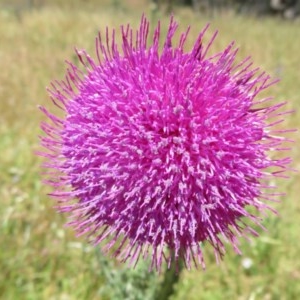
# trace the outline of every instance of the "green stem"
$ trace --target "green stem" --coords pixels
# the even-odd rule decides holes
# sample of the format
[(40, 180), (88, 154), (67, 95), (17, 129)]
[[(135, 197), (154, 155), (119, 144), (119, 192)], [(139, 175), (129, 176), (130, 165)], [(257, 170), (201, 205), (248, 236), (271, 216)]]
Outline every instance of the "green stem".
[(155, 295), (154, 299), (157, 300), (165, 300), (169, 299), (170, 296), (174, 294), (174, 290), (175, 284), (179, 281), (182, 268), (181, 264), (179, 263), (177, 270), (175, 266), (173, 266), (169, 269), (166, 270), (164, 276), (163, 280)]

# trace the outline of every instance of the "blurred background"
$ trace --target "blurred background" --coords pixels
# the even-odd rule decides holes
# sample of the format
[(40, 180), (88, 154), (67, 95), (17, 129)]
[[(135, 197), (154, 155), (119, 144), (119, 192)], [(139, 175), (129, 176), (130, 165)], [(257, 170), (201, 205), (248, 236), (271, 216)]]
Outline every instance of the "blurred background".
[[(66, 216), (56, 213), (53, 200), (46, 195), (50, 190), (41, 183), (41, 159), (34, 154), (39, 149), (40, 121), (45, 118), (38, 109), (38, 105), (51, 106), (46, 90), (52, 80), (63, 79), (66, 67), (65, 60), (78, 63), (73, 47), (84, 48), (91, 54), (95, 53), (95, 37), (99, 30), (104, 31), (106, 26), (118, 28), (121, 24), (130, 23), (137, 28), (142, 12), (155, 24), (159, 18), (162, 22), (163, 33), (167, 28), (171, 11), (183, 31), (189, 25), (193, 26), (187, 44), (191, 46), (200, 30), (209, 22), (211, 24), (207, 38), (218, 28), (219, 35), (211, 50), (215, 52), (221, 50), (234, 40), (239, 48), (238, 58), (242, 59), (251, 54), (255, 66), (259, 66), (273, 77), (282, 79), (280, 83), (268, 90), (268, 95), (273, 95), (276, 103), (287, 99), (286, 109), (295, 109), (294, 113), (288, 116), (282, 127), (299, 128), (300, 74), (300, 1), (268, 0), (167, 0), (163, 1), (135, 0), (0, 0), (0, 204), (0, 299), (62, 299), (151, 299), (152, 292), (161, 277), (146, 273), (141, 265), (134, 271), (129, 271), (115, 262), (104, 260), (98, 250), (90, 246), (84, 238), (76, 238), (71, 229), (64, 227)], [(182, 271), (171, 300), (220, 299), (265, 299), (300, 299), (300, 251), (299, 234), (300, 230), (299, 173), (291, 173), (291, 179), (278, 181), (279, 189), (287, 194), (280, 201), (272, 206), (279, 211), (279, 216), (268, 214), (263, 223), (269, 230), (250, 242), (241, 241), (242, 256), (237, 256), (229, 246), (224, 260), (218, 267), (210, 250), (205, 251), (208, 270)], [(293, 167), (300, 170), (299, 133), (291, 135), (295, 140), (291, 154), (294, 160)], [(123, 284), (125, 291), (116, 292)]]

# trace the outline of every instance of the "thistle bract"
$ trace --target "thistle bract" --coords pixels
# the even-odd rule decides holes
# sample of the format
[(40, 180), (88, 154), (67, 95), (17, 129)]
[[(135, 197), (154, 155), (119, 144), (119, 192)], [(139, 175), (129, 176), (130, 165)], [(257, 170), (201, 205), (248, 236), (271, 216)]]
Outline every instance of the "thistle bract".
[(287, 158), (275, 159), (270, 150), (280, 150), (279, 145), (287, 139), (279, 136), (283, 132), (272, 127), (280, 122), (280, 109), (285, 103), (272, 105), (269, 98), (259, 98), (258, 94), (272, 84), (268, 76), (253, 68), (248, 59), (235, 64), (236, 50), (231, 43), (225, 50), (212, 56), (207, 55), (216, 33), (205, 47), (203, 37), (207, 27), (202, 30), (190, 51), (185, 51), (184, 46), (189, 30), (180, 35), (177, 44), (172, 40), (178, 26), (171, 17), (166, 37), (162, 42), (159, 22), (150, 40), (149, 35), (149, 22), (143, 16), (139, 28), (136, 32), (129, 26), (120, 28), (121, 42), (118, 46), (115, 31), (106, 31), (105, 40), (99, 35), (96, 40), (96, 59), (92, 59), (84, 50), (76, 52), (84, 67), (84, 72), (70, 62), (65, 81), (55, 82), (49, 90), (53, 102), (63, 110), (63, 116), (59, 117), (42, 108), (50, 121), (41, 125), (46, 134), (40, 141), (46, 149), (42, 155), (46, 156), (45, 167), (49, 169), (46, 181), (55, 187), (52, 196), (56, 198), (59, 210), (70, 215), (69, 225), (73, 227), (79, 235), (87, 233), (96, 245), (104, 240), (106, 250), (111, 249), (118, 258), (135, 264), (141, 257), (151, 257), (151, 268), (160, 269), (164, 260), (170, 265), (183, 260), (187, 268), (200, 265), (205, 266), (202, 251), (206, 243), (211, 245), (218, 260), (225, 253), (224, 242), (229, 242), (239, 254), (238, 236), (258, 235), (248, 224), (261, 225), (261, 214), (270, 208), (266, 203), (277, 195), (267, 193), (269, 180), (274, 176), (282, 176), (291, 159)]

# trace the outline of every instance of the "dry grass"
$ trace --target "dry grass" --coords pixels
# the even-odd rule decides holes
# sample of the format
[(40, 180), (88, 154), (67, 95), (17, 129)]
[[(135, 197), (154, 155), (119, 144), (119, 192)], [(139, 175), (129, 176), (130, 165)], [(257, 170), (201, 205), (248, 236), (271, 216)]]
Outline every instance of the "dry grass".
[[(99, 299), (98, 292), (102, 282), (93, 249), (82, 240), (75, 238), (70, 230), (63, 227), (65, 216), (58, 215), (52, 208), (53, 204), (46, 195), (47, 189), (41, 185), (39, 171), (40, 159), (33, 154), (38, 147), (39, 123), (43, 117), (36, 106), (49, 104), (45, 89), (52, 79), (64, 77), (64, 59), (76, 60), (72, 47), (85, 48), (93, 53), (94, 38), (98, 30), (128, 22), (138, 24), (142, 10), (151, 16), (150, 8), (142, 1), (123, 1), (122, 9), (115, 11), (109, 4), (113, 1), (104, 1), (97, 5), (91, 0), (84, 7), (79, 0), (72, 2), (71, 9), (62, 9), (58, 0), (52, 2), (51, 7), (17, 13), (12, 8), (0, 9), (0, 143), (1, 163), (0, 180), (1, 184), (0, 195), (1, 200), (0, 213), (0, 299)], [(264, 222), (270, 233), (264, 233), (250, 245), (242, 241), (243, 257), (236, 257), (228, 246), (228, 254), (220, 267), (215, 266), (208, 253), (208, 271), (184, 272), (173, 299), (296, 299), (300, 294), (300, 245), (298, 241), (300, 229), (299, 174), (293, 174), (291, 179), (279, 184), (286, 195), (276, 207), (280, 213), (280, 217), (271, 216)], [(278, 20), (243, 18), (227, 13), (210, 21), (212, 30), (219, 28), (220, 33), (213, 50), (219, 50), (233, 40), (237, 41), (241, 58), (251, 54), (255, 63), (275, 76), (281, 76), (282, 82), (271, 90), (278, 101), (288, 99), (288, 106), (297, 110), (287, 119), (285, 126), (299, 128), (299, 102), (300, 30), (299, 23), (286, 23)], [(204, 17), (198, 18), (185, 8), (174, 13), (182, 28), (192, 23), (191, 41), (208, 20)], [(300, 168), (299, 135), (295, 135), (296, 142), (292, 151), (295, 168)], [(250, 258), (254, 264), (248, 269), (243, 267), (243, 258)], [(161, 15), (164, 28), (167, 24), (167, 19)], [(62, 1), (65, 7), (72, 1)]]

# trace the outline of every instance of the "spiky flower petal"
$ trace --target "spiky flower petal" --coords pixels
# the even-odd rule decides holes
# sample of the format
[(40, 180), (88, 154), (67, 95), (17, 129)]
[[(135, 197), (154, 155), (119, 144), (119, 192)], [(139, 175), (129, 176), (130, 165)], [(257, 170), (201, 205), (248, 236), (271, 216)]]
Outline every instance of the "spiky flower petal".
[[(180, 36), (177, 46), (173, 46), (172, 39), (178, 26), (172, 17), (163, 46), (160, 51), (160, 24), (155, 30), (151, 45), (147, 45), (149, 22), (143, 16), (138, 32), (129, 27), (121, 27), (122, 44), (118, 49), (114, 30), (111, 36), (107, 30), (104, 42), (99, 35), (96, 40), (97, 60), (92, 59), (85, 51), (76, 51), (85, 68), (83, 73), (74, 65), (70, 63), (65, 82), (55, 82), (49, 91), (54, 103), (64, 110), (64, 116), (60, 118), (41, 108), (52, 122), (41, 124), (46, 136), (41, 138), (42, 145), (48, 149), (42, 154), (48, 158), (45, 167), (49, 168), (48, 181), (56, 189), (52, 194), (58, 201), (59, 209), (72, 217), (69, 223), (80, 234), (89, 233), (96, 245), (105, 240), (108, 249), (113, 248), (117, 257), (136, 263), (140, 256), (151, 256), (152, 267), (160, 269), (163, 260), (177, 263), (181, 257), (189, 269), (192, 263), (204, 266), (201, 244), (206, 241), (213, 246), (217, 258), (224, 254), (224, 241), (229, 241), (238, 253), (238, 237), (257, 233), (243, 221), (250, 220), (255, 224), (261, 224), (260, 212), (270, 208), (265, 202), (272, 199), (274, 195), (266, 195), (264, 191), (271, 176), (280, 176), (290, 162), (289, 158), (273, 159), (269, 151), (276, 149), (284, 140), (272, 126), (278, 123), (276, 119), (281, 114), (276, 112), (283, 104), (264, 106), (271, 99), (257, 99), (257, 95), (272, 84), (268, 76), (251, 67), (248, 59), (234, 65), (237, 50), (231, 44), (223, 51), (211, 57), (206, 54), (215, 37), (204, 47), (202, 39), (207, 28), (202, 30), (191, 51), (185, 52), (184, 45), (188, 34), (188, 30)], [(249, 212), (251, 207), (258, 211), (257, 215)], [(272, 117), (276, 118), (271, 122), (267, 121)]]

